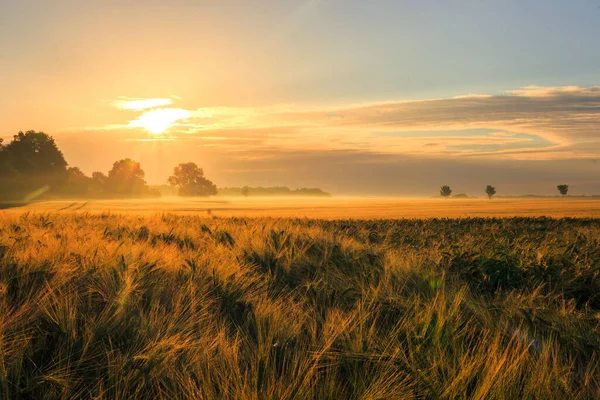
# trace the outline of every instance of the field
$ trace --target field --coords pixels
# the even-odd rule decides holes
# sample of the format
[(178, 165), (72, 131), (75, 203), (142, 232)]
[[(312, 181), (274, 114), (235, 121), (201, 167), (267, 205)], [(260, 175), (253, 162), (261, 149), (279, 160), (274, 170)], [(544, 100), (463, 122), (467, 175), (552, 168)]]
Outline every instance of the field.
[[(346, 208), (319, 200), (292, 211), (289, 200), (258, 203), (250, 199), (232, 203), (164, 203), (162, 208), (155, 202), (51, 202), (0, 211), (0, 398), (195, 399), (358, 399), (488, 398), (589, 399), (600, 397), (600, 218), (505, 218), (421, 219), (416, 217), (514, 215), (599, 216), (596, 201), (559, 199), (529, 200), (484, 200), (374, 201), (363, 206), (351, 198)], [(278, 216), (325, 217), (329, 219), (251, 217), (263, 215)], [(402, 215), (416, 219), (386, 219)]]
[(196, 199), (184, 200), (173, 198), (154, 200), (67, 200), (36, 202), (24, 207), (9, 209), (17, 212), (32, 211), (48, 213), (59, 212), (89, 212), (134, 213), (138, 215), (154, 215), (164, 212), (186, 215), (210, 214), (219, 217), (301, 217), (327, 219), (436, 218), (493, 217), (532, 217), (541, 216), (564, 217), (600, 217), (600, 198), (580, 197), (554, 198), (498, 198), (493, 200), (481, 199), (450, 199), (446, 200), (426, 198), (405, 199), (397, 198), (370, 198), (350, 197), (316, 198), (281, 197), (275, 198), (222, 198), (217, 197), (209, 199)]

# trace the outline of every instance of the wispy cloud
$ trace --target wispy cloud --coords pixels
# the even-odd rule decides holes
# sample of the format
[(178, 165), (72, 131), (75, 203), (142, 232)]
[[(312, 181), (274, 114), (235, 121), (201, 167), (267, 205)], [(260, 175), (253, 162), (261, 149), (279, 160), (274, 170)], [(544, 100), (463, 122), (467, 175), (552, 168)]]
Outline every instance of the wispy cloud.
[(135, 98), (119, 97), (121, 98), (111, 101), (111, 105), (119, 109), (140, 111), (145, 109), (154, 108), (171, 105), (174, 102), (169, 98), (155, 98), (147, 99)]
[(174, 103), (172, 99), (141, 99), (121, 98), (112, 103), (117, 108), (140, 111), (140, 116), (126, 123), (109, 125), (108, 129), (137, 128), (160, 132), (172, 126), (171, 134), (177, 134), (179, 140), (193, 139), (204, 143), (208, 147), (229, 151), (273, 149), (308, 151), (347, 150), (367, 152), (447, 157), (460, 156), (482, 156), (496, 158), (533, 159), (600, 158), (600, 87), (550, 87), (528, 86), (494, 95), (482, 94), (468, 94), (450, 98), (404, 101), (391, 101), (330, 107), (303, 107), (286, 104), (263, 107), (208, 107), (193, 109), (163, 107)]

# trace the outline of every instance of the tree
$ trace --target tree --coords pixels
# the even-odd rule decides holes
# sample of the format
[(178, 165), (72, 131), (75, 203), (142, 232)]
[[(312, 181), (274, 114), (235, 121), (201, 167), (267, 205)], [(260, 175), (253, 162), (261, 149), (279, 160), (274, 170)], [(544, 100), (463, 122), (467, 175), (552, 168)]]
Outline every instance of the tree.
[(565, 184), (561, 184), (563, 185), (558, 185), (557, 188), (561, 195), (566, 196), (568, 192), (569, 186)]
[(496, 194), (496, 190), (493, 186), (489, 185), (487, 185), (486, 188), (486, 194), (487, 194), (489, 199), (491, 200), (494, 195)]
[[(150, 193), (145, 180), (145, 174), (141, 167), (140, 163), (128, 158), (115, 162), (106, 179), (104, 187), (106, 193), (111, 196), (118, 197), (137, 197), (146, 196)], [(95, 178), (101, 178), (97, 174)]]
[(67, 180), (67, 163), (52, 137), (42, 132), (29, 131), (25, 132), (20, 131), (9, 144), (1, 148), (0, 166), (4, 175), (8, 177), (3, 180), (3, 193), (9, 197), (18, 198), (29, 196), (33, 193), (39, 193), (57, 189)]
[(452, 193), (452, 191), (450, 187), (446, 185), (445, 185), (440, 188), (440, 195), (444, 197), (446, 200)]
[(101, 187), (105, 185), (108, 178), (104, 173), (97, 171), (96, 171), (92, 173), (91, 179), (97, 184)]
[(90, 183), (90, 187), (89, 194), (94, 197), (102, 197), (106, 195), (106, 184), (108, 177), (103, 173), (98, 171), (92, 172)]
[(69, 196), (75, 196), (79, 197), (88, 196), (90, 188), (92, 181), (92, 179), (87, 176), (77, 167), (68, 167), (67, 170), (67, 179), (63, 188), (62, 189), (62, 194)]
[(7, 159), (5, 148), (2, 143), (4, 139), (0, 138), (0, 197), (8, 197), (12, 174), (12, 172)]
[(178, 194), (181, 196), (208, 196), (217, 194), (217, 190), (216, 185), (206, 178), (204, 176), (203, 170), (194, 163), (192, 162), (178, 164), (174, 169), (173, 175), (168, 178), (168, 183), (172, 186), (178, 188)]
[(244, 186), (244, 188), (243, 186), (241, 192), (244, 197), (248, 197), (248, 196), (250, 192), (250, 188), (248, 186)]
[(67, 164), (62, 153), (56, 145), (54, 139), (50, 136), (42, 132), (28, 131), (24, 133), (22, 131), (13, 137), (13, 141), (5, 147), (10, 164), (18, 173), (25, 174), (39, 174), (43, 173), (48, 174), (54, 173), (65, 174)]

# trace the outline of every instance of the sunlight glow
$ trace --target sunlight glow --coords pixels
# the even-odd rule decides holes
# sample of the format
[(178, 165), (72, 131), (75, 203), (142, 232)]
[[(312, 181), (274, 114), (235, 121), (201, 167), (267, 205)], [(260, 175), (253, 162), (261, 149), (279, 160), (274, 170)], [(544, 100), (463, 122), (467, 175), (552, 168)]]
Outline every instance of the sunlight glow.
[(161, 108), (145, 112), (137, 119), (130, 122), (129, 127), (140, 127), (145, 129), (154, 134), (159, 134), (163, 133), (171, 127), (177, 121), (190, 117), (190, 111), (177, 108)]
[(112, 105), (117, 108), (125, 110), (137, 110), (137, 111), (146, 109), (153, 108), (170, 105), (172, 104), (172, 100), (168, 98), (162, 98), (140, 99), (120, 98), (112, 102)]

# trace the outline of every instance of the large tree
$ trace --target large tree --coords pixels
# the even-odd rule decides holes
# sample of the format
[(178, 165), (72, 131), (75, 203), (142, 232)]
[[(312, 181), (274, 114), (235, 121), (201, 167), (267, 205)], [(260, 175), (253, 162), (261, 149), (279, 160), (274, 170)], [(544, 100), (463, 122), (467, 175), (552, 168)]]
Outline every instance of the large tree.
[(217, 190), (216, 185), (206, 178), (204, 176), (203, 170), (194, 163), (192, 162), (178, 164), (174, 169), (173, 175), (168, 178), (168, 183), (174, 187), (176, 187), (180, 196), (208, 196), (217, 194)]
[(4, 139), (0, 138), (0, 198), (4, 197), (8, 197), (7, 194), (9, 190), (11, 178), (11, 172), (12, 172), (7, 159), (5, 148), (2, 143)]
[(42, 132), (28, 131), (26, 132), (19, 132), (5, 148), (10, 164), (15, 171), (21, 174), (61, 174), (65, 176), (67, 164), (62, 153), (58, 148), (53, 138)]
[(145, 174), (141, 167), (140, 163), (128, 158), (115, 162), (106, 179), (105, 185), (105, 190), (109, 196), (118, 197), (142, 197), (148, 195), (149, 190), (145, 180)]
[(9, 197), (16, 198), (31, 197), (32, 194), (55, 190), (67, 180), (67, 164), (62, 153), (58, 148), (53, 138), (42, 132), (28, 131), (18, 133), (9, 144), (0, 149), (2, 154), (0, 161), (0, 166), (5, 177), (3, 191)]

